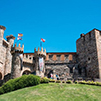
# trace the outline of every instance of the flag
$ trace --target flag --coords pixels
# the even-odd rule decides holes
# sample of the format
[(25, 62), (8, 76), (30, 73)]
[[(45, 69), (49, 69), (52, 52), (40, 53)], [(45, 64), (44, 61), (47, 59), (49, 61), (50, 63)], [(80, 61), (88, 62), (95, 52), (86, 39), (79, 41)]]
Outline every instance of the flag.
[(17, 37), (17, 40), (22, 40), (22, 38), (21, 37)]
[(41, 41), (44, 42), (45, 42), (45, 39), (41, 38)]
[(18, 37), (22, 37), (24, 35), (22, 33), (18, 33)]
[(22, 33), (18, 33), (17, 41), (18, 40), (22, 40), (23, 33), (22, 35)]

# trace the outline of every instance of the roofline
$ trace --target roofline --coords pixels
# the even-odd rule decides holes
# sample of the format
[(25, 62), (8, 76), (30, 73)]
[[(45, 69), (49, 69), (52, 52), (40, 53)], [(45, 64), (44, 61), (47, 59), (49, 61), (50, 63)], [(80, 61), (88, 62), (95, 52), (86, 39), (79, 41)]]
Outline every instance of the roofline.
[[(101, 31), (95, 28), (89, 32), (83, 35), (85, 36), (92, 32), (92, 31), (96, 30), (101, 32)], [(76, 40), (76, 42), (80, 39), (82, 38), (80, 36), (80, 38)]]
[(35, 52), (31, 53), (33, 52), (27, 52), (23, 54), (33, 54)]
[[(46, 54), (76, 54), (76, 52), (46, 52)], [(35, 54), (33, 53), (22, 53), (25, 54)]]
[(76, 52), (48, 52), (45, 54), (76, 54)]

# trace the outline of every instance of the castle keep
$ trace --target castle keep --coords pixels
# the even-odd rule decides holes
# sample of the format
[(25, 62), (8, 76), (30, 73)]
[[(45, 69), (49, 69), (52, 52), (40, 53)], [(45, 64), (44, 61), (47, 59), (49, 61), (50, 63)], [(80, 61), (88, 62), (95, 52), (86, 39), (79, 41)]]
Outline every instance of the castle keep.
[(18, 47), (14, 42), (15, 37), (12, 35), (7, 36), (7, 41), (3, 38), (4, 32), (6, 28), (4, 26), (0, 26), (0, 80), (4, 80), (7, 81), (8, 79), (15, 78), (22, 76), (24, 74), (34, 74), (43, 77), (45, 76), (50, 78), (50, 74), (58, 74), (61, 80), (66, 79), (74, 78), (78, 79), (80, 77), (84, 78), (82, 79), (91, 78), (91, 79), (96, 78), (101, 79), (101, 31), (96, 29), (94, 29), (86, 34), (81, 34), (79, 39), (76, 41), (77, 51), (78, 52), (62, 52), (58, 53), (58, 52), (47, 53), (45, 49), (41, 48), (42, 49), (38, 48), (38, 49), (35, 48), (33, 53), (24, 53), (24, 45), (21, 46), (19, 43)]

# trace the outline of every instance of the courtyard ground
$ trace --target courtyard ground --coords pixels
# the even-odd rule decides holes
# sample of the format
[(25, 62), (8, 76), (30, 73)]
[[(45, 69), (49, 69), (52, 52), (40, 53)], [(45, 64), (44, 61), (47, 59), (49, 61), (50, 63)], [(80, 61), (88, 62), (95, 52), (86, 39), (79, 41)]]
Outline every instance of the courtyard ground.
[(41, 84), (36, 86), (30, 87), (29, 87), (15, 91), (1, 95), (0, 96), (0, 101), (101, 101), (101, 86), (86, 85), (80, 84), (68, 84), (54, 83), (50, 83), (48, 84)]

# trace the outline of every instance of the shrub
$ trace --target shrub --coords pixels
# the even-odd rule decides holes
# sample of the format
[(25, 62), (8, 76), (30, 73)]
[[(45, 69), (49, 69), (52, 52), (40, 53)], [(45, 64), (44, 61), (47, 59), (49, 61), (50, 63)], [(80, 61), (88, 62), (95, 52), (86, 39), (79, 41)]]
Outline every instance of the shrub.
[(73, 82), (70, 80), (68, 80), (65, 82), (71, 84)]
[(49, 82), (53, 82), (54, 84), (55, 80), (53, 79), (49, 79)]
[(49, 79), (45, 77), (43, 77), (42, 79), (41, 77), (40, 83), (49, 83)]
[(82, 84), (86, 84), (86, 81), (80, 81), (77, 83)]
[(0, 87), (0, 95), (5, 93), (4, 92), (4, 91), (2, 87)]
[(92, 81), (87, 81), (86, 84), (91, 85), (95, 85), (97, 83)]
[(96, 87), (97, 86), (101, 86), (101, 83), (99, 82), (95, 82)]
[(1, 94), (5, 93), (19, 89), (26, 87), (32, 86), (36, 85), (40, 83), (40, 77), (39, 76), (31, 75), (24, 75), (20, 77), (15, 79), (12, 79), (5, 83), (0, 89), (1, 90), (0, 93)]
[(87, 83), (90, 85), (95, 85), (97, 83), (95, 82), (91, 81)]
[(61, 81), (60, 80), (56, 80), (56, 83), (61, 83)]
[(65, 83), (64, 79), (62, 82), (63, 83)]
[(73, 82), (76, 84), (78, 84), (78, 81)]
[(92, 84), (90, 82), (92, 81), (87, 81), (86, 84), (88, 85)]

